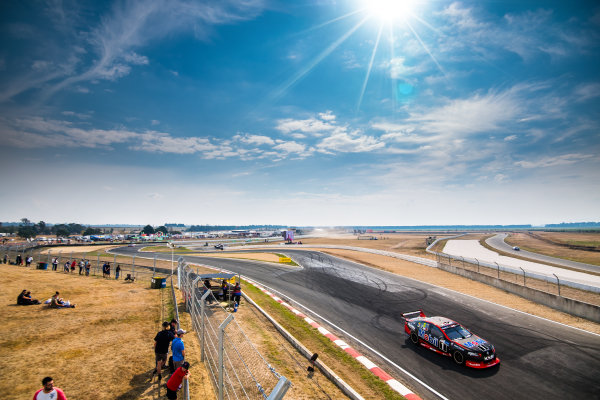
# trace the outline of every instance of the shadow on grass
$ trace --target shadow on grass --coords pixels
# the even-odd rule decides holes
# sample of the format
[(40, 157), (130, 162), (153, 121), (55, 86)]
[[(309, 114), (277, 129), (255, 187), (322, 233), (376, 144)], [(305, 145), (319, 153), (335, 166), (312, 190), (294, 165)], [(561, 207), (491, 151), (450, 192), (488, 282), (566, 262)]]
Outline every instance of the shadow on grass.
[[(115, 400), (132, 400), (140, 398), (144, 394), (148, 394), (152, 393), (152, 397), (158, 399), (160, 396), (160, 385), (157, 385), (156, 380), (152, 375), (152, 369), (133, 376), (130, 381), (131, 389), (115, 398)], [(166, 382), (163, 377), (161, 384)], [(151, 392), (148, 390), (154, 386)], [(164, 388), (163, 392), (167, 390)]]

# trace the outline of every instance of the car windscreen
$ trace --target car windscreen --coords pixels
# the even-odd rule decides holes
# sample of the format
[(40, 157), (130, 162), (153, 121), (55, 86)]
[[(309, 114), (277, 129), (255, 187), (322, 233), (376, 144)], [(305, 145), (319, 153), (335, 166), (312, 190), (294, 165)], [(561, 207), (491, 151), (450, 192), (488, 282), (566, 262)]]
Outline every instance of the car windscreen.
[(453, 340), (458, 339), (462, 339), (467, 338), (472, 336), (472, 334), (465, 328), (460, 325), (455, 325), (444, 329), (444, 331), (449, 339)]

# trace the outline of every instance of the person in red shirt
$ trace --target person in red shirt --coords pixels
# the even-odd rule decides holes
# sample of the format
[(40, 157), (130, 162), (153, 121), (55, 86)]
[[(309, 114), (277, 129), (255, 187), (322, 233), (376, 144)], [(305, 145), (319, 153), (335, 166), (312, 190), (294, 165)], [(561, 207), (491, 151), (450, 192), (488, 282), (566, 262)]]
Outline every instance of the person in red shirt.
[(38, 390), (33, 396), (33, 400), (68, 400), (64, 393), (60, 388), (54, 387), (54, 382), (52, 377), (46, 377), (42, 380), (43, 388)]
[(183, 362), (181, 367), (177, 368), (173, 374), (169, 379), (166, 385), (167, 387), (167, 391), (166, 395), (168, 399), (173, 400), (177, 400), (177, 392), (181, 386), (183, 379), (189, 379), (190, 374), (189, 370), (190, 362)]

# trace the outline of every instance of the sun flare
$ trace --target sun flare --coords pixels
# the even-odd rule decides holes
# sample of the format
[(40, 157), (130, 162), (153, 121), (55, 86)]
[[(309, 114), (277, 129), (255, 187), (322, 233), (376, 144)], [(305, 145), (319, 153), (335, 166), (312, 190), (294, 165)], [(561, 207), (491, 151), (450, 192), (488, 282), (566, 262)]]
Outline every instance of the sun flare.
[(364, 6), (369, 13), (383, 21), (390, 21), (407, 18), (413, 13), (418, 3), (418, 0), (363, 0)]

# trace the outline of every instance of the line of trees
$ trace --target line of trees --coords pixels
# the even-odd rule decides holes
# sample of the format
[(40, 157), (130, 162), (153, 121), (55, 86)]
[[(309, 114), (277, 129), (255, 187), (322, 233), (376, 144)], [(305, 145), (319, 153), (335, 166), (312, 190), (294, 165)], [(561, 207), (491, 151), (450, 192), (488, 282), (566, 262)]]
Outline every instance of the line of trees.
[(101, 234), (103, 230), (75, 223), (70, 223), (51, 225), (47, 225), (43, 220), (35, 223), (26, 218), (22, 218), (19, 225), (3, 226), (0, 222), (0, 232), (4, 233), (13, 234), (15, 233), (19, 236), (25, 238), (34, 238), (39, 235), (55, 235), (58, 237), (67, 237), (71, 235), (88, 235)]
[(167, 234), (168, 232), (167, 228), (164, 226), (159, 226), (158, 228), (154, 229), (151, 225), (147, 225), (142, 229), (141, 233), (144, 234), (153, 234), (161, 232), (164, 234)]

